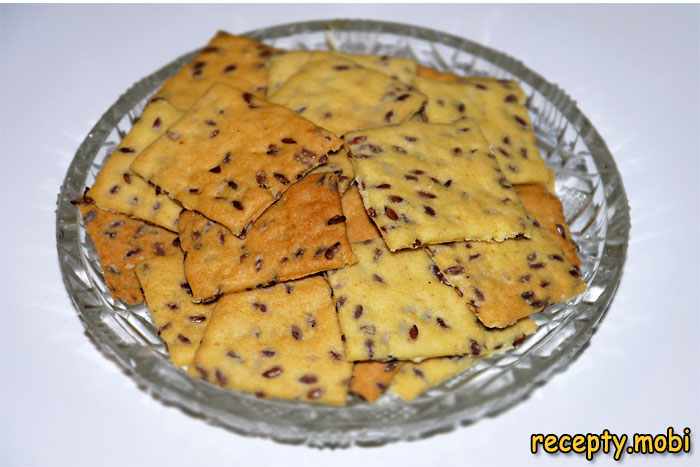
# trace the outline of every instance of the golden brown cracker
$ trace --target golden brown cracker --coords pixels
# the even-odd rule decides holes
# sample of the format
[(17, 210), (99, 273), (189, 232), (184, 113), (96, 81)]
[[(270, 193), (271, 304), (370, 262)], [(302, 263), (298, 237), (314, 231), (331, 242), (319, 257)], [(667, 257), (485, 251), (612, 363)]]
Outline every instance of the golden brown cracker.
[(79, 205), (86, 231), (90, 237), (98, 255), (102, 269), (104, 279), (113, 297), (130, 305), (141, 303), (144, 299), (134, 269), (137, 264), (152, 257), (169, 255), (180, 250), (172, 243), (177, 239), (176, 235), (166, 230), (129, 217), (100, 209), (92, 202), (84, 201)]
[(248, 392), (262, 398), (275, 398), (306, 401), (334, 405), (345, 405), (352, 364), (345, 361), (341, 337), (327, 284), (322, 278), (315, 277), (271, 287), (226, 295), (217, 303), (189, 373), (226, 388)]
[(218, 83), (164, 135), (143, 151), (131, 165), (132, 170), (166, 191), (188, 209), (197, 211), (229, 228), (235, 235), (239, 235), (294, 183), (311, 170), (327, 161), (327, 152), (339, 149), (342, 142), (338, 138), (285, 108), (257, 99), (251, 94)]
[(150, 185), (130, 170), (131, 163), (143, 150), (165, 132), (183, 114), (163, 99), (157, 99), (148, 104), (139, 118), (124, 138), (106, 160), (88, 194), (95, 202), (100, 209), (126, 214), (152, 223), (173, 231), (177, 231), (177, 220), (181, 211), (181, 207), (155, 187)]
[(190, 364), (199, 345), (213, 308), (214, 304), (193, 304), (191, 291), (185, 277), (184, 270), (184, 256), (179, 250), (177, 253), (167, 256), (161, 256), (150, 258), (137, 265), (135, 271), (144, 294), (148, 308), (159, 335), (167, 347), (171, 361), (177, 366), (186, 366)]
[(233, 292), (260, 285), (300, 278), (317, 272), (341, 267), (355, 261), (345, 230), (345, 222), (334, 174), (311, 174), (290, 188), (281, 199), (259, 218), (244, 239), (235, 238), (227, 229), (193, 212), (184, 212), (180, 221), (182, 247), (187, 253), (185, 270), (195, 298), (204, 299), (223, 293)]
[(232, 35), (220, 30), (190, 63), (183, 66), (177, 74), (167, 80), (155, 95), (164, 98), (181, 111), (187, 110), (216, 83), (225, 84), (262, 97), (266, 94), (268, 78), (266, 63), (268, 59), (275, 51), (271, 47), (249, 38)]

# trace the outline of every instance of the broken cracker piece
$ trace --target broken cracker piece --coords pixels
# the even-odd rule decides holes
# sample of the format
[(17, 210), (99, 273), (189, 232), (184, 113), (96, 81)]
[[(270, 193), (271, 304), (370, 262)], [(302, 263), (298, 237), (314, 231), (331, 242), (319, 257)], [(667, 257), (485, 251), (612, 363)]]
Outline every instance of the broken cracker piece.
[(232, 35), (220, 30), (189, 64), (184, 65), (177, 74), (167, 80), (156, 94), (156, 98), (164, 98), (181, 111), (186, 111), (216, 83), (225, 84), (264, 98), (267, 90), (268, 74), (266, 62), (276, 51), (272, 48), (251, 38)]
[(225, 388), (239, 390), (254, 394), (258, 397), (297, 400), (334, 405), (345, 405), (353, 365), (345, 360), (340, 333), (328, 286), (322, 278), (314, 277), (267, 288), (226, 295), (217, 303), (201, 344), (190, 367), (190, 374)]
[(256, 286), (295, 279), (330, 269), (342, 267), (355, 261), (346, 233), (345, 222), (334, 174), (311, 174), (290, 188), (281, 199), (259, 218), (244, 239), (235, 238), (226, 228), (190, 211), (183, 212), (180, 222), (182, 246), (187, 253), (185, 268), (195, 299), (207, 299), (222, 293), (233, 292)]
[(79, 204), (85, 228), (94, 245), (100, 261), (105, 282), (114, 298), (130, 305), (142, 303), (143, 297), (134, 269), (138, 263), (156, 256), (165, 256), (180, 251), (173, 243), (177, 239), (176, 235), (166, 230), (125, 216), (100, 209), (88, 198)]
[(223, 85), (217, 84), (164, 135), (143, 151), (132, 163), (131, 169), (167, 192), (189, 210), (195, 210), (227, 227), (236, 235), (242, 236), (250, 224), (254, 221), (293, 184), (314, 168), (327, 162), (327, 152), (339, 150), (342, 143), (338, 138), (285, 108), (255, 98), (252, 94)]
[(501, 328), (509, 326), (518, 320), (540, 311), (549, 305), (565, 301), (581, 293), (585, 288), (579, 267), (569, 262), (557, 242), (544, 228), (535, 226), (531, 230), (531, 238), (513, 239), (499, 243), (477, 242), (463, 242), (440, 245), (433, 245), (426, 247), (436, 265), (448, 283), (457, 288), (482, 323), (489, 328)]
[(163, 99), (157, 99), (147, 105), (142, 114), (121, 142), (107, 159), (97, 176), (94, 184), (88, 192), (88, 196), (93, 199), (99, 208), (128, 215), (160, 226), (173, 231), (177, 231), (177, 222), (181, 209), (179, 205), (161, 192), (159, 188), (150, 185), (144, 180), (130, 171), (131, 162), (149, 145), (164, 133), (183, 114)]
[(175, 366), (189, 366), (199, 345), (213, 308), (213, 304), (197, 304), (192, 302), (192, 294), (184, 273), (184, 256), (179, 250), (177, 253), (167, 256), (152, 257), (137, 265), (135, 271), (144, 294), (148, 308), (159, 335), (167, 347), (170, 359)]
[(500, 241), (528, 234), (529, 226), (526, 213), (507, 179), (489, 151), (487, 143), (473, 125), (463, 124), (459, 126), (409, 122), (399, 125), (354, 132), (345, 136), (365, 208), (392, 252), (407, 248), (417, 248), (423, 245), (469, 239), (470, 240)]
[(299, 71), (288, 79), (276, 92), (269, 96), (270, 101), (286, 106), (320, 126), (340, 135), (353, 130), (376, 127), (403, 122), (420, 110), (425, 102), (425, 97), (410, 86), (379, 72), (363, 67), (352, 61), (338, 57), (312, 61), (303, 66)]

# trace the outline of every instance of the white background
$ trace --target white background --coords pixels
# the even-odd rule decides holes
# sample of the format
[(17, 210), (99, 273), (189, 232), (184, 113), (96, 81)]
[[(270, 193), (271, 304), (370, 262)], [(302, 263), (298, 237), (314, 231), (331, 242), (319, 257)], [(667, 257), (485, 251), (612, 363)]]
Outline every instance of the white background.
[[(661, 432), (670, 424), (678, 430), (688, 426), (700, 433), (698, 348), (700, 325), (697, 295), (700, 289), (699, 210), (700, 9), (693, 7), (370, 6), (167, 7), (0, 7), (0, 182), (2, 265), (0, 286), (2, 335), (0, 344), (0, 466), (51, 466), (214, 465), (263, 467), (276, 465), (371, 466), (465, 465), (522, 465), (585, 464), (583, 459), (570, 455), (532, 457), (528, 452), (530, 432), (600, 432), (604, 427), (620, 433)], [(531, 398), (498, 417), (422, 441), (336, 451), (282, 445), (266, 440), (245, 438), (211, 426), (157, 402), (141, 390), (90, 344), (68, 299), (58, 271), (54, 235), (55, 197), (74, 150), (102, 113), (131, 84), (182, 53), (200, 46), (219, 27), (235, 33), (282, 22), (333, 17), (386, 19), (432, 27), (473, 39), (513, 55), (571, 93), (608, 142), (622, 173), (632, 208), (632, 234), (624, 279), (610, 312), (584, 354), (566, 371), (535, 392)], [(624, 465), (700, 465), (700, 456), (628, 457)], [(611, 460), (601, 454), (595, 465), (607, 465)]]

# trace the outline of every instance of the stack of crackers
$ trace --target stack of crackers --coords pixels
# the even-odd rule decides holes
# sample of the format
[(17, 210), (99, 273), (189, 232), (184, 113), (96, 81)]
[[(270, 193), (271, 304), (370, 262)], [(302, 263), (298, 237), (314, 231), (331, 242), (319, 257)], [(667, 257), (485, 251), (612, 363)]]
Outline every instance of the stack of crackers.
[(99, 256), (105, 280), (114, 298), (132, 306), (145, 302), (173, 363), (195, 378), (260, 397), (299, 400), (336, 405), (346, 404), (350, 392), (372, 402), (388, 391), (408, 401), (473, 365), (478, 359), (514, 348), (537, 329), (530, 316), (551, 304), (568, 300), (584, 291), (577, 251), (553, 188), (554, 176), (539, 154), (523, 91), (516, 82), (443, 73), (401, 58), (318, 51), (281, 51), (253, 40), (221, 32), (155, 94), (136, 123), (107, 160), (93, 185), (78, 203), (84, 224)]

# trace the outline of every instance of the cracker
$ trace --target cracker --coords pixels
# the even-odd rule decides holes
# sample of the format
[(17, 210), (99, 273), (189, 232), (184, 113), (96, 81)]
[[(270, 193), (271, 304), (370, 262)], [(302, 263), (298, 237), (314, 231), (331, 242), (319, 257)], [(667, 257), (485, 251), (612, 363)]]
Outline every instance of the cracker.
[(165, 100), (159, 99), (149, 103), (138, 120), (105, 162), (88, 194), (95, 202), (100, 209), (126, 214), (177, 232), (177, 222), (181, 207), (156, 188), (149, 185), (146, 181), (132, 173), (129, 168), (133, 160), (150, 144), (166, 131), (182, 114)]
[(419, 363), (407, 362), (403, 363), (397, 373), (391, 381), (389, 391), (407, 401), (413, 400), (424, 392), (449, 380), (470, 368), (481, 358), (511, 349), (521, 344), (525, 338), (535, 332), (536, 324), (531, 319), (525, 319), (506, 329), (489, 332), (489, 339), (490, 349), (479, 357), (472, 355), (468, 355), (434, 358)]
[(182, 246), (187, 253), (186, 273), (195, 298), (204, 299), (223, 293), (233, 292), (260, 285), (294, 279), (330, 269), (342, 267), (355, 261), (345, 230), (345, 221), (333, 174), (311, 174), (290, 188), (281, 199), (260, 217), (252, 227), (245, 239), (235, 238), (227, 229), (191, 211), (183, 213), (180, 221)]
[(148, 259), (138, 265), (135, 271), (144, 294), (148, 308), (159, 335), (168, 348), (170, 359), (175, 366), (186, 366), (190, 364), (199, 345), (214, 305), (198, 304), (192, 302), (192, 295), (184, 273), (184, 256), (179, 250), (176, 254)]
[(352, 378), (350, 384), (350, 392), (359, 396), (369, 402), (373, 402), (383, 394), (389, 385), (395, 374), (399, 371), (400, 367), (404, 362), (395, 361), (387, 362), (358, 362), (353, 365)]
[(266, 64), (268, 59), (275, 51), (270, 47), (255, 40), (219, 31), (189, 64), (183, 66), (177, 74), (167, 80), (157, 93), (155, 97), (161, 97), (166, 99), (177, 108), (184, 111), (190, 108), (215, 83), (226, 84), (262, 97), (266, 95), (268, 76)]
[(217, 83), (164, 135), (143, 151), (132, 163), (131, 169), (167, 192), (189, 209), (197, 211), (229, 228), (235, 235), (242, 235), (247, 227), (290, 186), (311, 170), (327, 161), (327, 152), (339, 149), (342, 142), (338, 138), (285, 108), (265, 102), (248, 93)]
[(100, 209), (87, 197), (79, 206), (85, 228), (95, 247), (102, 269), (104, 280), (114, 298), (130, 305), (139, 304), (144, 300), (134, 269), (137, 264), (152, 257), (172, 254), (180, 250), (173, 243), (177, 236), (166, 230), (125, 216)]
[(349, 133), (345, 139), (350, 150), (353, 165), (365, 208), (392, 251), (429, 244), (461, 240), (502, 240), (528, 234), (526, 214), (510, 184), (489, 152), (486, 143), (475, 127), (465, 124), (457, 126), (408, 122), (400, 125)]
[(358, 260), (358, 264), (326, 274), (333, 291), (341, 328), (345, 338), (347, 356), (350, 361), (373, 360), (385, 361), (394, 359), (413, 360), (446, 355), (464, 354), (474, 350), (478, 354), (486, 345), (485, 331), (453, 288), (444, 284), (427, 254), (421, 250), (410, 250), (392, 254), (380, 239), (352, 245)]
[(420, 110), (425, 101), (425, 97), (410, 86), (379, 72), (363, 67), (352, 61), (341, 58), (330, 58), (309, 62), (290, 78), (270, 97), (270, 101), (286, 106), (320, 126), (340, 135), (352, 130), (375, 127), (403, 122)]
[(344, 146), (336, 152), (328, 154), (328, 162), (313, 170), (312, 173), (332, 173), (336, 174), (338, 181), (338, 189), (341, 194), (346, 192), (350, 186), (354, 178), (354, 173), (350, 159), (349, 159), (347, 150)]
[(520, 319), (540, 311), (550, 304), (566, 301), (582, 292), (585, 288), (579, 268), (569, 262), (555, 239), (542, 227), (533, 227), (530, 238), (508, 240), (500, 243), (468, 242), (440, 245), (432, 245), (427, 247), (435, 263), (449, 283), (456, 287), (482, 323), (488, 327), (504, 328)]
[(352, 186), (342, 197), (342, 207), (343, 213), (346, 219), (347, 239), (352, 243), (375, 239), (380, 237), (379, 232), (371, 221), (366, 212), (362, 203), (362, 199), (356, 186)]
[(537, 142), (525, 103), (527, 98), (519, 85), (514, 81), (485, 78), (471, 77), (455, 81), (420, 77), (416, 79), (416, 87), (429, 98), (423, 113), (430, 123), (452, 123), (464, 118), (472, 118), (488, 142), (511, 183), (547, 183), (552, 181), (552, 173), (542, 158), (537, 147)]
[(581, 266), (581, 261), (577, 253), (577, 248), (565, 219), (562, 206), (560, 200), (543, 185), (535, 184), (530, 184), (526, 185), (516, 185), (515, 189), (526, 210), (538, 221), (545, 230), (549, 231), (556, 240), (563, 251), (567, 260), (575, 266)]
[(341, 405), (345, 405), (352, 365), (345, 360), (341, 338), (328, 287), (322, 278), (314, 277), (299, 281), (223, 296), (217, 304), (190, 370), (192, 374), (223, 387), (252, 393), (258, 396)]
[(370, 55), (360, 55), (329, 51), (292, 51), (272, 57), (268, 62), (269, 78), (268, 95), (274, 94), (285, 82), (305, 65), (311, 61), (333, 58), (343, 58), (354, 62), (369, 69), (380, 72), (397, 79), (407, 84), (412, 84), (416, 75), (416, 64), (412, 60), (397, 57)]

